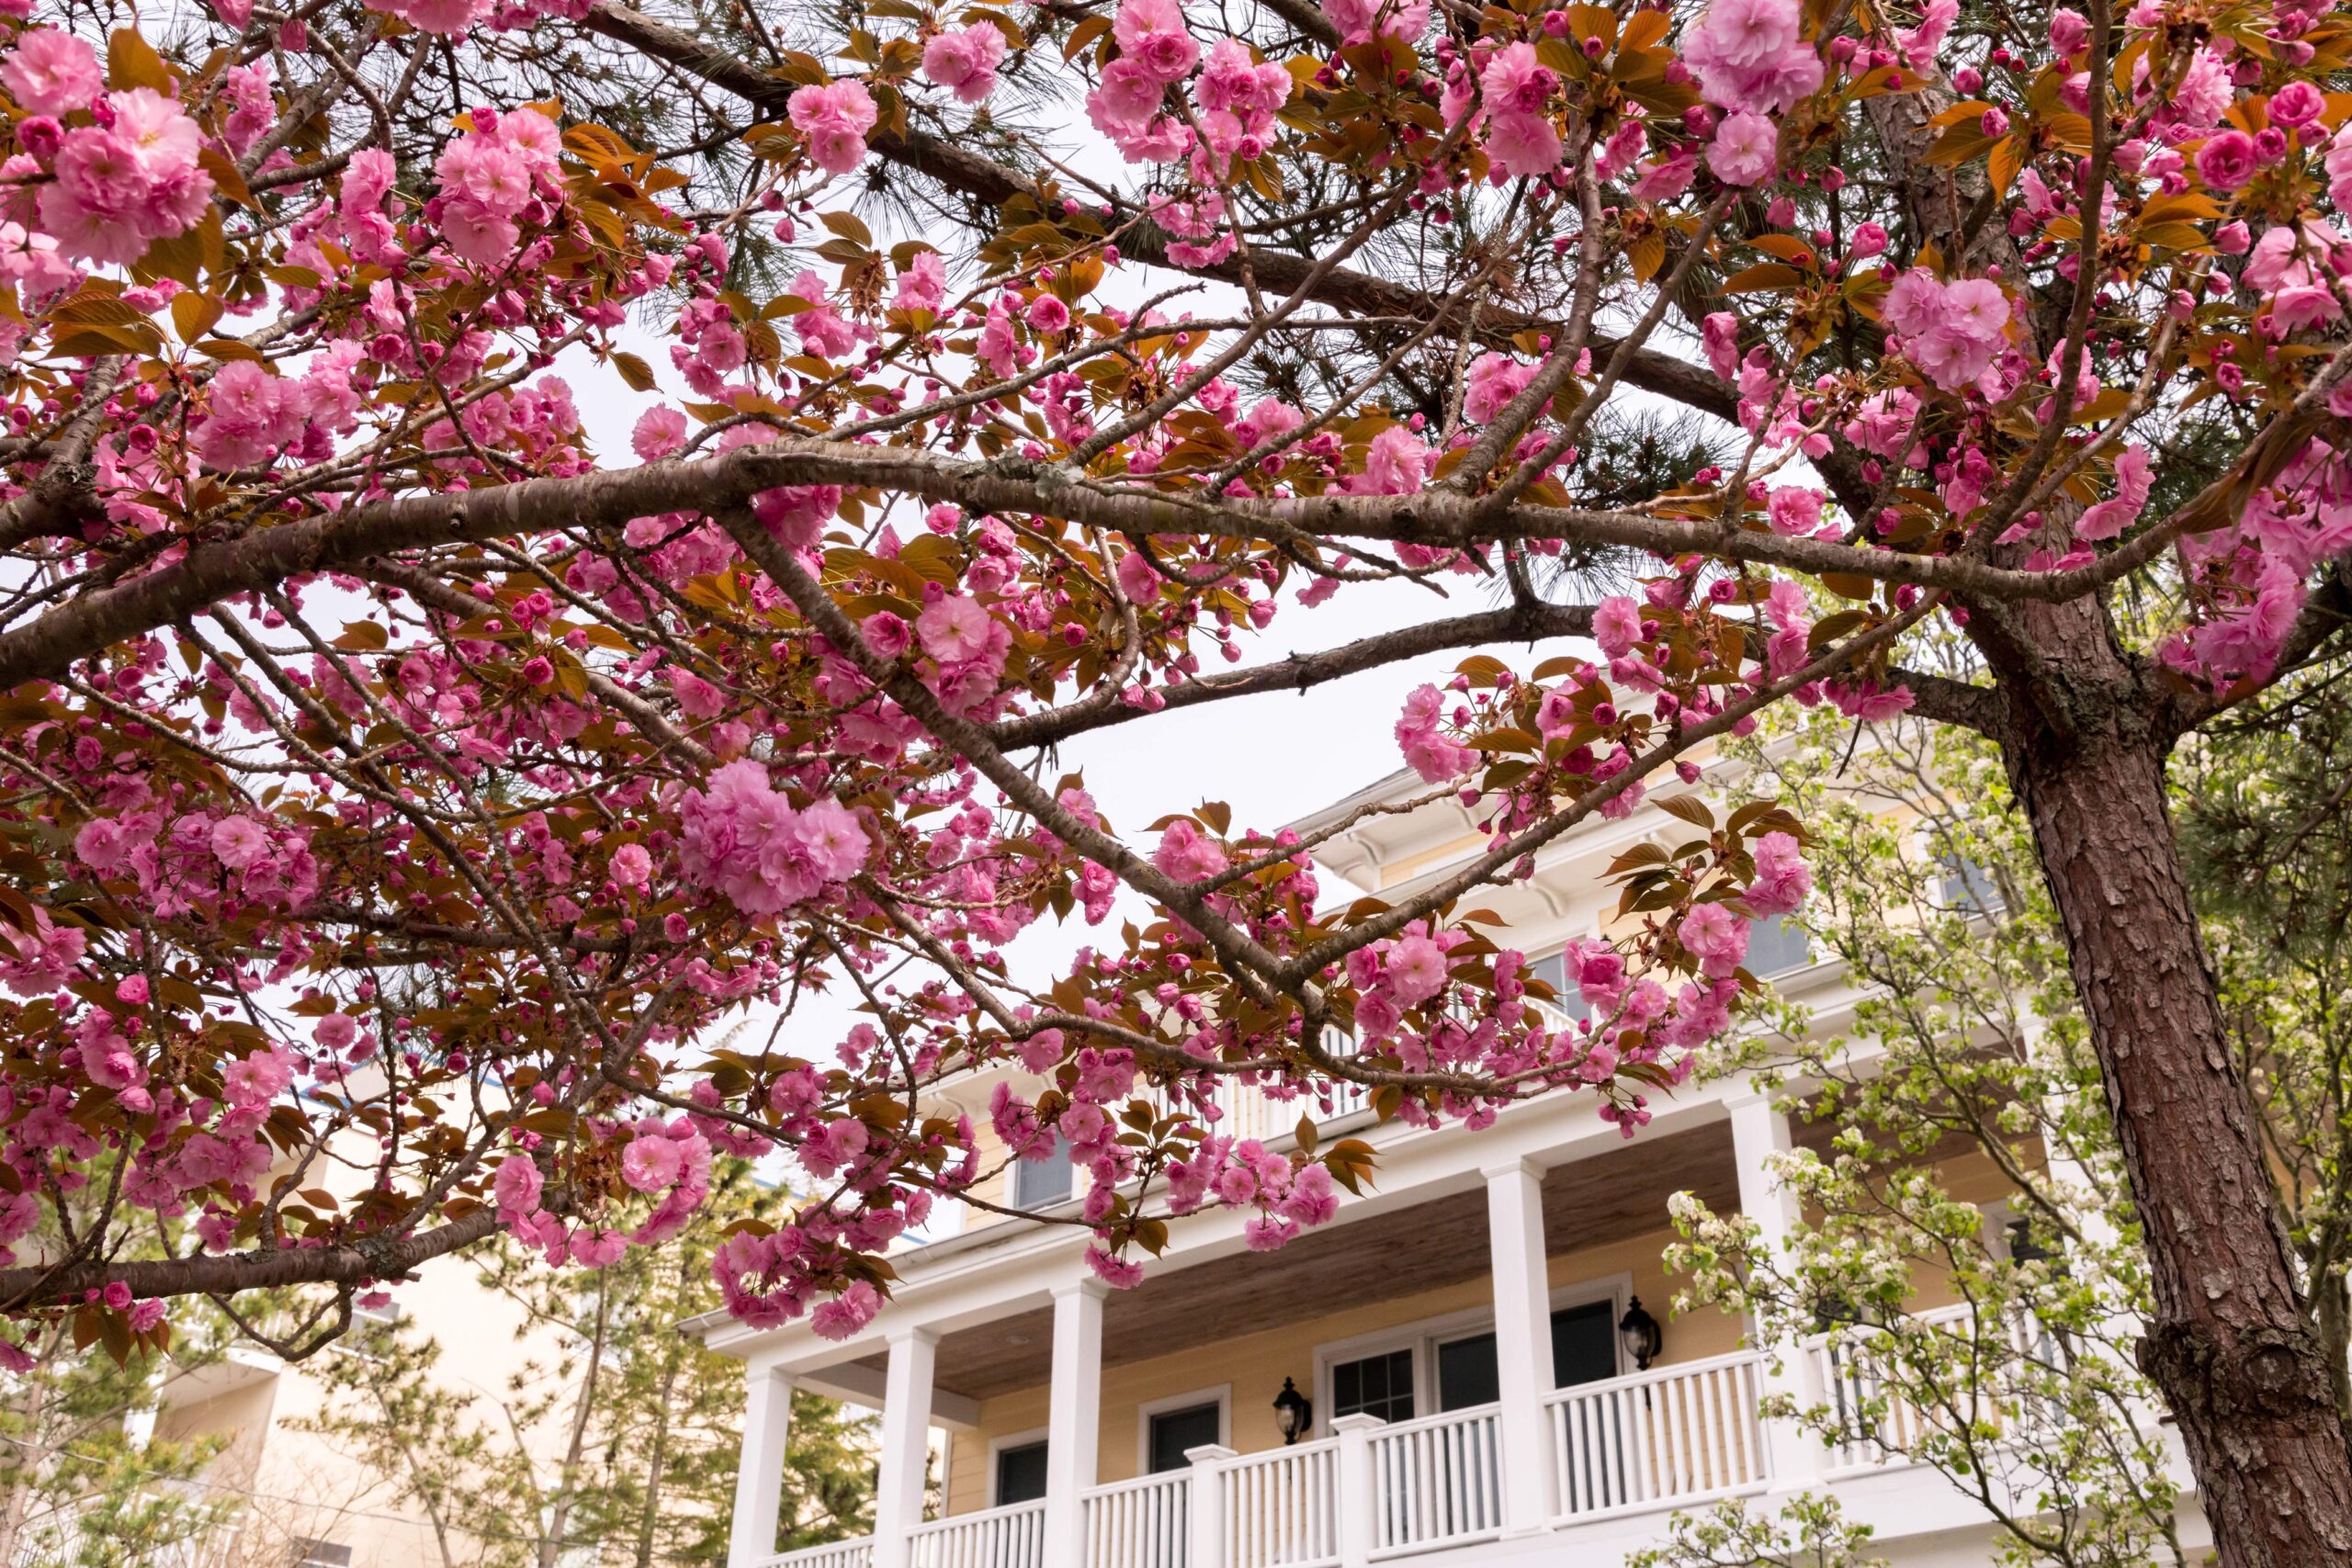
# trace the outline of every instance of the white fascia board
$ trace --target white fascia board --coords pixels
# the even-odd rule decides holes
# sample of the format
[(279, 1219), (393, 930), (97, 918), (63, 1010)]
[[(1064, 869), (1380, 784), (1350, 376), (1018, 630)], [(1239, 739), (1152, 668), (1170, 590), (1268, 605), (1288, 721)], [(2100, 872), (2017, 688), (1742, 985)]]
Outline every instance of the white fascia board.
[[(912, 1319), (940, 1333), (953, 1332), (1046, 1303), (1052, 1287), (1080, 1272), (1091, 1233), (1083, 1226), (1008, 1223), (892, 1257), (899, 1276), (891, 1302), (864, 1333), (847, 1341), (824, 1342), (801, 1319), (770, 1330), (710, 1326), (704, 1340), (716, 1352), (766, 1363), (794, 1373), (862, 1357), (882, 1346), (887, 1330)], [(1410, 1129), (1381, 1148), (1379, 1189), (1342, 1201), (1335, 1225), (1359, 1221), (1481, 1187), (1483, 1168), (1524, 1158), (1547, 1167), (1600, 1156), (1626, 1142), (1615, 1124), (1600, 1120), (1593, 1095), (1555, 1093), (1504, 1109), (1491, 1127), (1471, 1134), (1453, 1125), (1431, 1131)], [(1140, 1259), (1148, 1277), (1167, 1273), (1244, 1250), (1244, 1224), (1253, 1214), (1217, 1208), (1174, 1221), (1169, 1250), (1160, 1258)], [(1724, 1100), (1746, 1091), (1744, 1084), (1724, 1080), (1659, 1104), (1644, 1137), (1657, 1137), (1726, 1119)]]
[[(716, 1311), (679, 1325), (719, 1354), (775, 1364), (797, 1374), (865, 1356), (880, 1347), (888, 1325), (911, 1312), (944, 1333), (1046, 1304), (1052, 1287), (1078, 1274), (1091, 1233), (1082, 1227), (1009, 1219), (890, 1255), (899, 1280), (876, 1325), (851, 1341), (822, 1341), (801, 1320), (770, 1330), (752, 1329)], [(1367, 1195), (1343, 1199), (1335, 1224), (1344, 1224), (1473, 1189), (1486, 1168), (1527, 1157), (1547, 1166), (1600, 1156), (1627, 1142), (1614, 1125), (1599, 1119), (1595, 1096), (1557, 1089), (1503, 1110), (1494, 1126), (1473, 1134), (1453, 1124), (1430, 1131), (1393, 1122), (1351, 1133), (1337, 1122), (1327, 1134), (1363, 1136), (1378, 1152), (1380, 1188)], [(1141, 1261), (1148, 1276), (1176, 1269), (1239, 1251), (1245, 1214), (1215, 1210), (1173, 1220), (1168, 1254)], [(1745, 1074), (1675, 1093), (1653, 1105), (1653, 1121), (1635, 1139), (1651, 1138), (1724, 1118), (1727, 1103), (1751, 1092)], [(1850, 1027), (1860, 992), (1844, 985), (1843, 962), (1829, 961), (1781, 977), (1783, 990), (1808, 999), (1816, 1032), (1833, 1034)], [(1858, 1041), (1847, 1052), (1847, 1061), (1863, 1072), (1881, 1051), (1872, 1042)]]

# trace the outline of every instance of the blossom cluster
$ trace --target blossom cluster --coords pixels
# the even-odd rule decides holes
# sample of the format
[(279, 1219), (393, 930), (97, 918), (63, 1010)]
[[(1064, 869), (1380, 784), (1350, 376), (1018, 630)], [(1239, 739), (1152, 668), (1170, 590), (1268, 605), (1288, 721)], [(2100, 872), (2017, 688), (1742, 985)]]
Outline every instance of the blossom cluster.
[[(1683, 13), (1323, 2), (1334, 45), (1289, 44), (1178, 0), (1126, 0), (1064, 37), (1005, 8), (910, 17), (778, 66), (783, 112), (744, 132), (748, 185), (718, 189), (690, 157), (643, 151), (560, 101), (313, 109), (405, 35), (222, 4), (170, 53), (0, 13), (8, 125), (0, 220), (10, 694), (0, 975), (22, 1072), (0, 1086), (1, 1247), (114, 1157), (128, 1201), (209, 1249), (319, 1246), (472, 1206), (550, 1259), (593, 1268), (664, 1237), (708, 1201), (713, 1159), (780, 1151), (807, 1205), (785, 1226), (731, 1235), (717, 1269), (733, 1311), (855, 1334), (886, 1293), (873, 1258), (1005, 1165), (1069, 1151), (1096, 1272), (1124, 1285), (1162, 1217), (1227, 1207), (1264, 1247), (1330, 1221), (1358, 1156), (1230, 1135), (1236, 1093), (1313, 1108), (1350, 1083), (1412, 1123), (1483, 1122), (1525, 1093), (1589, 1091), (1629, 1134), (1761, 993), (1745, 965), (1755, 926), (1808, 895), (1801, 824), (1764, 816), (1705, 829), (1687, 856), (1624, 870), (1641, 918), (1568, 949), (1555, 998), (1506, 936), (1430, 903), (1373, 927), (1324, 906), (1308, 841), (1201, 804), (1121, 838), (1057, 748), (1097, 727), (1224, 699), (1256, 633), (1372, 581), (1510, 590), (1560, 646), (1473, 660), (1407, 694), (1392, 732), (1417, 799), (1468, 812), (1499, 883), (1586, 816), (1705, 810), (1701, 746), (1780, 695), (1875, 723), (1914, 702), (1878, 634), (1932, 609), (1923, 554), (2000, 583), (2127, 566), (2175, 607), (2150, 646), (2183, 679), (2222, 692), (2274, 668), (2319, 577), (2352, 547), (2352, 378), (2345, 376), (2352, 140), (2318, 6), (2256, 6), (2222, 20), (2142, 0), (2106, 30), (2061, 7), (2034, 57), (1956, 28), (1953, 0), (1905, 18), (1724, 0)], [(962, 168), (1015, 120), (1000, 90), (1054, 70), (1113, 159), (1002, 172), (979, 261), (943, 236), (875, 235), (853, 199), (888, 163)], [(569, 43), (588, 16), (576, 0), (384, 0), (377, 8), (452, 49)], [(1838, 164), (1851, 114), (1992, 192), (1958, 234)], [(1627, 383), (1703, 409), (1726, 451), (1668, 454), (1627, 497), (1601, 404)], [(339, 1213), (272, 1186), (290, 1149), (385, 1128), (385, 1174)], [(2176, 424), (2256, 453), (2219, 505), (2166, 511)], [(731, 1036), (746, 1014), (854, 990), (862, 1017), (839, 1041)], [(1135, 261), (1233, 283), (1259, 319), (1239, 330), (1142, 289)], [(1634, 577), (1572, 615), (1547, 599), (1550, 563), (1609, 545)], [(1102, 933), (1045, 985), (1017, 979), (1010, 943), (1057, 918)], [(609, 453), (587, 433), (573, 386), (608, 371), (639, 400)], [(988, 1106), (932, 1114), (942, 1079), (1001, 1067)], [(98, 1292), (85, 1304), (154, 1327), (153, 1306)]]

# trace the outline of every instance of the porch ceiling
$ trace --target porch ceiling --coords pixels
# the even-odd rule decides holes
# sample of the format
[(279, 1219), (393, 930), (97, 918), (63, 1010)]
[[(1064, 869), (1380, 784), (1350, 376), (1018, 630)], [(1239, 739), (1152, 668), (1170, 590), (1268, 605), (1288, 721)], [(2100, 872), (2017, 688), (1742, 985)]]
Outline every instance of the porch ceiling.
[[(1136, 1290), (1113, 1292), (1105, 1304), (1103, 1362), (1117, 1365), (1212, 1344), (1330, 1310), (1405, 1297), (1485, 1273), (1489, 1268), (1486, 1194), (1475, 1190), (1308, 1233), (1274, 1254), (1240, 1253), (1153, 1275)], [(1717, 1122), (1676, 1134), (1637, 1138), (1601, 1156), (1552, 1168), (1543, 1183), (1547, 1253), (1557, 1254), (1624, 1239), (1665, 1227), (1670, 1193), (1689, 1189), (1720, 1210), (1737, 1207), (1737, 1179), (1728, 1123)], [(1040, 1308), (944, 1336), (937, 1346), (936, 1385), (978, 1399), (1042, 1383), (1050, 1375), (1051, 1309)], [(877, 1352), (863, 1363), (880, 1369), (885, 1357)]]

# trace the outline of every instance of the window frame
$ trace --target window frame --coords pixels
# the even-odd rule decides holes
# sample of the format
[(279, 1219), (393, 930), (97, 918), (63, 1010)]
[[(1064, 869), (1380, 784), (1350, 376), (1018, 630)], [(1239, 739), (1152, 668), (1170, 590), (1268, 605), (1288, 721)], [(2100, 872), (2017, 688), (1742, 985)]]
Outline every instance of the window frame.
[[(1006, 1194), (1010, 1206), (1024, 1213), (1046, 1213), (1079, 1198), (1077, 1173), (1069, 1140), (1057, 1132), (1054, 1154), (1044, 1160), (1013, 1159), (1008, 1171)], [(1023, 1179), (1029, 1173), (1049, 1170), (1057, 1159), (1068, 1177), (1067, 1188), (1059, 1196), (1031, 1198), (1023, 1191)]]
[(1793, 912), (1758, 918), (1751, 932), (1751, 944), (1755, 934), (1770, 926), (1777, 932), (1785, 933), (1792, 930), (1804, 941), (1804, 953), (1798, 962), (1766, 970), (1744, 957), (1743, 964), (1758, 980), (1772, 980), (1800, 974), (1819, 964), (1823, 960), (1812, 951), (1813, 936), (1801, 926), (1794, 925)]
[(1004, 1451), (1047, 1444), (1050, 1437), (1050, 1427), (1036, 1427), (990, 1438), (988, 1449), (987, 1470), (983, 1485), (984, 1511), (1011, 1506), (997, 1501), (1001, 1483), (1000, 1458)]
[[(1588, 1021), (1593, 1016), (1591, 1007), (1583, 998), (1578, 987), (1569, 982), (1565, 969), (1565, 953), (1569, 942), (1585, 938), (1572, 937), (1562, 940), (1559, 945), (1529, 959), (1526, 973), (1532, 975), (1538, 965), (1557, 964), (1561, 971), (1560, 983), (1554, 986), (1556, 999), (1549, 1005), (1574, 1022)], [(1551, 977), (1544, 976), (1545, 983), (1552, 984)], [(1598, 936), (1597, 931), (1586, 936)]]
[(1137, 1408), (1137, 1455), (1135, 1474), (1139, 1478), (1150, 1473), (1152, 1423), (1155, 1416), (1178, 1413), (1210, 1404), (1216, 1405), (1218, 1414), (1216, 1445), (1231, 1448), (1231, 1418), (1232, 1385), (1229, 1382), (1141, 1403)]
[(1491, 1306), (1463, 1310), (1316, 1346), (1315, 1355), (1315, 1436), (1330, 1436), (1329, 1423), (1335, 1416), (1334, 1371), (1338, 1365), (1404, 1350), (1411, 1351), (1411, 1385), (1417, 1419), (1432, 1412), (1435, 1406), (1435, 1371), (1432, 1344), (1439, 1338), (1452, 1339), (1476, 1334), (1492, 1325)]
[[(1334, 1404), (1332, 1371), (1339, 1364), (1408, 1348), (1413, 1354), (1412, 1383), (1416, 1419), (1440, 1413), (1436, 1348), (1442, 1344), (1494, 1331), (1495, 1314), (1490, 1303), (1317, 1345), (1315, 1351), (1315, 1438), (1329, 1437)], [(1547, 1313), (1604, 1300), (1611, 1303), (1611, 1322), (1622, 1318), (1634, 1292), (1631, 1270), (1620, 1270), (1550, 1288)], [(1618, 1378), (1629, 1372), (1622, 1339), (1612, 1335), (1611, 1346)]]

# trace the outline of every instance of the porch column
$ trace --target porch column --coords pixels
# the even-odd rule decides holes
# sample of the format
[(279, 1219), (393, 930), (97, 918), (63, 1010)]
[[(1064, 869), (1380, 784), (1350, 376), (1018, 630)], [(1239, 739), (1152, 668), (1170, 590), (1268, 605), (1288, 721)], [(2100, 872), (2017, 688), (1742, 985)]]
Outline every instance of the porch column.
[(1338, 1444), (1336, 1459), (1335, 1521), (1340, 1568), (1368, 1568), (1374, 1543), (1376, 1517), (1383, 1504), (1371, 1446), (1371, 1435), (1385, 1425), (1380, 1418), (1360, 1412), (1336, 1417), (1328, 1424)]
[(749, 1568), (776, 1552), (783, 1474), (791, 1409), (791, 1380), (778, 1370), (752, 1365), (746, 1368), (747, 1403), (729, 1534), (729, 1568)]
[(1523, 1159), (1486, 1169), (1499, 1404), (1498, 1428), (1503, 1535), (1527, 1535), (1545, 1530), (1554, 1513), (1554, 1446), (1550, 1413), (1543, 1402), (1555, 1385), (1541, 1190), (1542, 1170), (1530, 1160)]
[(936, 1333), (910, 1325), (889, 1334), (875, 1508), (874, 1568), (905, 1568), (910, 1559), (909, 1531), (922, 1521), (935, 1363)]
[[(1776, 1253), (1783, 1250), (1802, 1216), (1801, 1204), (1767, 1169), (1767, 1156), (1789, 1153), (1792, 1144), (1788, 1120), (1767, 1097), (1753, 1093), (1728, 1099), (1742, 1215), (1757, 1224), (1762, 1246)], [(1772, 1418), (1761, 1423), (1774, 1490), (1801, 1490), (1820, 1474), (1823, 1454), (1821, 1445), (1791, 1418)], [(1780, 1372), (1766, 1371), (1760, 1382), (1763, 1393), (1786, 1396), (1802, 1405), (1816, 1401), (1810, 1355), (1798, 1343), (1773, 1347), (1760, 1343), (1750, 1322), (1751, 1338), (1761, 1351), (1780, 1350), (1785, 1361)]]
[(1053, 1291), (1053, 1337), (1048, 1415), (1047, 1481), (1043, 1534), (1043, 1568), (1084, 1568), (1083, 1494), (1096, 1484), (1103, 1304), (1109, 1287), (1091, 1278), (1068, 1282)]
[(1238, 1456), (1235, 1449), (1211, 1444), (1187, 1450), (1184, 1456), (1190, 1465), (1184, 1549), (1179, 1556), (1188, 1568), (1225, 1568), (1230, 1530), (1225, 1514), (1222, 1477), (1222, 1464)]

